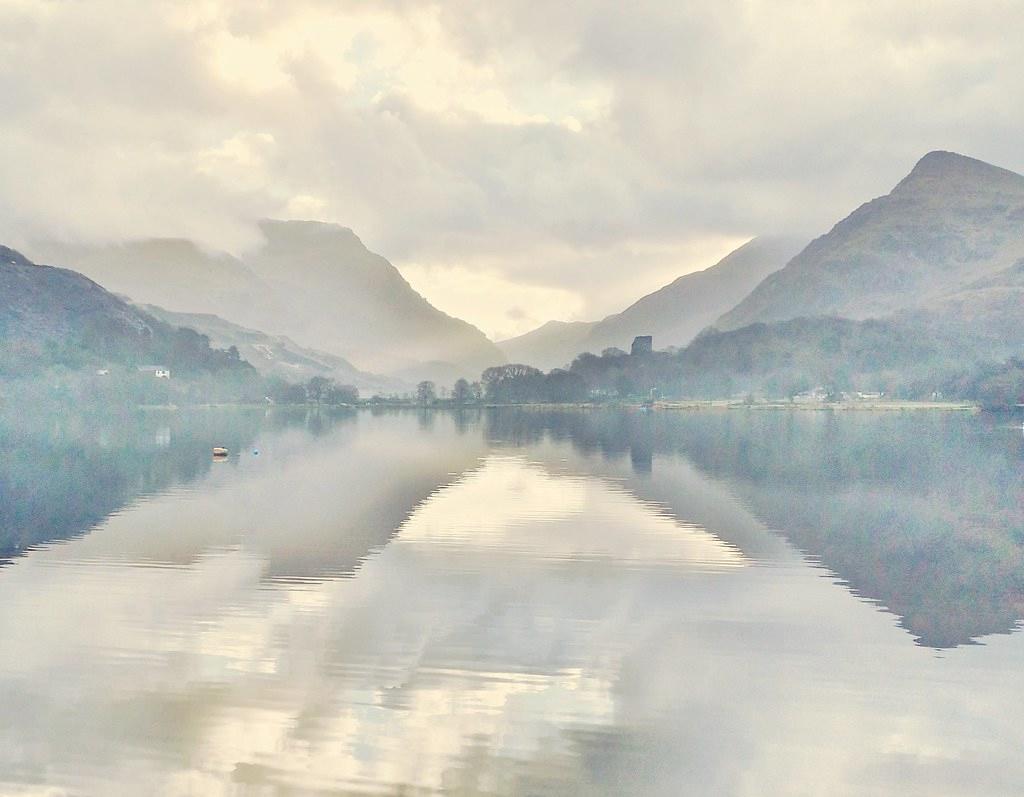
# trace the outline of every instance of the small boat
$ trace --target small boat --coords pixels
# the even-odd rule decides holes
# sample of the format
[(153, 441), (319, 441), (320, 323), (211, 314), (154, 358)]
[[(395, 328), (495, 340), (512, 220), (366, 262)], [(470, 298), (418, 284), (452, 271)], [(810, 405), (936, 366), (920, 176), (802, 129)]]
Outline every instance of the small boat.
[(213, 447), (212, 452), (214, 458), (224, 458), (228, 456), (228, 449), (223, 447)]

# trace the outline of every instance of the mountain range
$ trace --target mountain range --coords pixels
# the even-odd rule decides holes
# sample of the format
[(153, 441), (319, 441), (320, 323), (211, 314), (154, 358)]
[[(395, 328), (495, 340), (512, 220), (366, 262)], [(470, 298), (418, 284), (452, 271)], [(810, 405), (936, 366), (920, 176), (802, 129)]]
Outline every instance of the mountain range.
[[(545, 368), (565, 365), (581, 352), (599, 352), (610, 346), (627, 350), (634, 335), (652, 334), (657, 348), (688, 345), (702, 329), (727, 334), (754, 324), (772, 324), (800, 318), (827, 317), (855, 320), (882, 319), (893, 322), (893, 334), (923, 334), (956, 344), (957, 356), (1001, 358), (1020, 353), (1024, 335), (1024, 176), (957, 153), (937, 151), (926, 154), (889, 194), (867, 202), (804, 248), (793, 238), (755, 238), (709, 269), (684, 276), (600, 322), (551, 322), (527, 334), (498, 343), (509, 359)], [(779, 337), (769, 328), (760, 333), (778, 341)]]
[(621, 312), (608, 316), (597, 322), (551, 322), (529, 333), (498, 344), (510, 361), (521, 362), (545, 369), (566, 365), (582, 351), (597, 353), (611, 347), (627, 350), (636, 335), (652, 335), (657, 348), (685, 346), (701, 331), (738, 303), (765, 277), (783, 267), (790, 258), (799, 251), (802, 242), (795, 238), (779, 236), (760, 236), (746, 243), (709, 268), (681, 276), (666, 286), (641, 298)]
[[(700, 344), (700, 352), (734, 352), (738, 358), (752, 342), (767, 355), (797, 329), (803, 358), (809, 362), (827, 352), (812, 341), (816, 329), (827, 329), (834, 339), (865, 341), (919, 335), (940, 342), (932, 361), (965, 363), (1019, 356), (1024, 338), (1024, 176), (951, 152), (930, 152), (888, 194), (864, 204), (804, 248), (791, 237), (756, 237), (710, 268), (684, 276), (598, 322), (551, 322), (529, 333), (495, 345), (472, 325), (442, 313), (421, 297), (386, 259), (369, 251), (351, 230), (334, 224), (303, 221), (261, 221), (262, 244), (241, 258), (207, 252), (187, 240), (157, 239), (91, 248), (39, 244), (50, 260), (69, 263), (145, 308), (132, 307), (83, 276), (57, 269), (20, 274), (30, 261), (6, 249), (4, 331), (10, 342), (35, 351), (68, 333), (82, 339), (82, 329), (65, 329), (68, 314), (92, 331), (85, 337), (96, 347), (99, 318), (117, 343), (187, 324), (221, 346), (235, 346), (263, 372), (304, 378), (317, 373), (378, 391), (428, 377), (446, 386), (462, 375), (474, 380), (483, 369), (509, 359), (547, 369), (567, 365), (578, 353), (627, 348), (635, 335), (654, 335), (656, 349)], [(828, 325), (776, 326), (799, 318), (830, 318)], [(60, 312), (46, 320), (43, 282)], [(855, 327), (837, 321), (884, 320), (885, 326)], [(388, 373), (391, 379), (374, 377), (368, 370)]]
[(222, 253), (211, 253), (184, 239), (151, 239), (93, 247), (46, 242), (32, 244), (36, 259), (70, 266), (135, 302), (192, 314), (213, 314), (243, 327), (295, 340), (300, 346), (321, 350), (350, 361), (358, 369), (401, 375), (407, 379), (477, 377), (481, 370), (505, 359), (495, 345), (477, 328), (438, 310), (413, 289), (389, 261), (369, 251), (349, 228), (319, 222), (266, 220), (258, 224), (264, 243), (241, 259)]

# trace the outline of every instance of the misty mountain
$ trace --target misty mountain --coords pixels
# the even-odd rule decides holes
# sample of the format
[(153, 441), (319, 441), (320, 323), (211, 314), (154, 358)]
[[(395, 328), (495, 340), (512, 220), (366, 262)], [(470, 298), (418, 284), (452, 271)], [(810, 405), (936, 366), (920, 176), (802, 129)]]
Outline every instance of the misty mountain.
[(927, 303), (921, 312), (901, 314), (918, 318), (924, 322), (958, 330), (961, 334), (977, 336), (987, 342), (987, 348), (995, 356), (1018, 354), (1024, 345), (1024, 257), (1008, 268), (985, 277)]
[(251, 370), (249, 366), (227, 352), (210, 348), (208, 339), (191, 330), (173, 327), (132, 306), (83, 275), (65, 269), (36, 265), (14, 250), (0, 246), (0, 373), (16, 377), (57, 365), (76, 368), (107, 363), (120, 363), (129, 365), (158, 364), (186, 372), (213, 371), (224, 369)]
[(294, 383), (306, 381), (315, 376), (329, 377), (341, 384), (353, 385), (363, 391), (406, 391), (411, 387), (399, 380), (360, 371), (342, 357), (300, 346), (285, 336), (275, 336), (235, 324), (212, 314), (186, 313), (173, 312), (153, 305), (145, 305), (141, 308), (150, 315), (173, 326), (191, 328), (208, 337), (213, 345), (219, 348), (236, 347), (242, 357), (264, 375), (278, 377)]
[(714, 322), (725, 310), (733, 307), (767, 276), (783, 267), (800, 249), (804, 241), (787, 237), (760, 236), (746, 243), (709, 268), (681, 276), (668, 285), (640, 299), (620, 313), (609, 316), (596, 324), (590, 332), (586, 341), (588, 350), (596, 352), (612, 346), (628, 350), (635, 335), (651, 334), (658, 348), (687, 345), (700, 331)]
[(368, 250), (351, 229), (332, 224), (304, 221), (263, 221), (260, 225), (266, 244), (245, 259), (248, 266), (291, 306), (289, 335), (304, 343), (343, 355), (359, 367), (418, 378), (449, 378), (454, 373), (475, 379), (483, 369), (505, 359), (499, 350), (480, 330), (466, 322), (441, 312), (414, 290), (395, 267), (383, 257)]
[(567, 322), (552, 320), (538, 328), (519, 336), (498, 342), (498, 346), (510, 362), (528, 364), (545, 370), (566, 365), (579, 353), (585, 350), (588, 337), (598, 322)]
[(205, 251), (191, 241), (183, 239), (161, 238), (136, 240), (93, 247), (55, 242), (39, 242), (31, 245), (31, 256), (38, 262), (56, 263), (73, 268), (115, 293), (129, 297), (134, 303), (164, 307), (181, 312), (219, 314), (241, 324), (258, 326), (259, 321), (278, 323), (283, 317), (284, 306), (277, 301), (269, 287), (239, 260), (229, 254)]
[(935, 393), (959, 397), (982, 397), (976, 387), (991, 376), (1002, 380), (1010, 394), (1015, 390), (1016, 365), (1008, 369), (988, 359), (984, 341), (936, 326), (928, 325), (913, 317), (859, 320), (818, 316), (768, 323), (757, 323), (729, 331), (706, 329), (687, 348), (673, 352), (582, 354), (573, 361), (569, 373), (582, 379), (587, 391), (623, 399), (646, 398), (653, 394), (669, 398), (726, 398), (756, 393), (779, 400), (820, 386), (833, 394), (845, 391), (883, 392), (892, 397), (929, 399)]
[(358, 369), (401, 374), (410, 379), (445, 377), (454, 374), (476, 378), (482, 369), (505, 359), (479, 329), (439, 311), (413, 289), (389, 261), (369, 251), (351, 230), (334, 224), (299, 221), (264, 221), (259, 225), (265, 242), (242, 260), (223, 253), (206, 252), (188, 240), (154, 239), (91, 248), (47, 243), (33, 245), (49, 261), (69, 265), (140, 304), (155, 305), (175, 312), (216, 315), (237, 325), (296, 340), (303, 347), (324, 351), (353, 362)]
[(655, 399), (715, 399), (759, 396), (777, 400), (801, 396), (801, 401), (822, 401), (848, 393), (879, 393), (889, 398), (933, 400), (941, 397), (975, 401), (990, 409), (1007, 409), (1024, 402), (1024, 358), (993, 358), (989, 340), (914, 315), (862, 320), (821, 316), (747, 325), (736, 330), (705, 329), (685, 349), (626, 352), (609, 348), (600, 355), (586, 352), (577, 356), (567, 370), (553, 369), (547, 375), (535, 368), (518, 364), (495, 367), (484, 372), (482, 380), (486, 400), (496, 403), (575, 403), (586, 399), (631, 401)]
[(758, 323), (727, 331), (707, 330), (677, 355), (684, 392), (688, 389), (706, 396), (727, 396), (738, 390), (763, 390), (776, 397), (820, 386), (843, 390), (871, 390), (889, 393), (917, 391), (915, 397), (927, 396), (945, 378), (980, 358), (978, 340), (937, 328), (925, 328), (913, 319), (854, 319), (818, 316), (797, 318), (768, 324)]
[(866, 203), (806, 247), (781, 270), (771, 275), (715, 324), (720, 330), (736, 329), (755, 322), (769, 322), (811, 315), (835, 315), (859, 319), (911, 313), (953, 324), (966, 331), (1013, 330), (1019, 342), (1024, 334), (1020, 261), (1024, 256), (1024, 176), (950, 152), (932, 152), (921, 159), (909, 174), (889, 194)]
[(798, 252), (803, 242), (795, 238), (763, 236), (753, 239), (732, 252), (716, 264), (703, 270), (681, 276), (666, 286), (640, 299), (621, 312), (594, 323), (579, 322), (573, 323), (551, 322), (525, 335), (498, 343), (510, 360), (547, 368), (565, 365), (582, 351), (598, 353), (610, 347), (628, 350), (635, 335), (653, 334), (655, 347), (685, 346), (702, 330), (739, 302), (768, 275), (783, 267), (790, 258)]

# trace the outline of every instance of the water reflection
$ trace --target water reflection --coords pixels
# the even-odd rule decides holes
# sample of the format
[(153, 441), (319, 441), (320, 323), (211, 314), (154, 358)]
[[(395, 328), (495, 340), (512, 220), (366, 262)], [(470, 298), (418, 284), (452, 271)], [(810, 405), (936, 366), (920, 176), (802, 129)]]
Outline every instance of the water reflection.
[[(226, 426), (178, 428), (143, 419), (117, 433), (132, 443), (106, 497), (76, 504), (77, 490), (63, 487), (62, 532), (90, 534), (28, 551), (0, 574), (0, 793), (202, 794), (273, 793), (628, 794), (1010, 794), (1022, 779), (1019, 678), (1024, 635), (988, 637), (985, 644), (936, 653), (912, 642), (905, 629), (932, 645), (938, 606), (954, 618), (937, 626), (950, 645), (1016, 624), (1013, 563), (1020, 547), (1020, 438), (968, 417), (832, 418), (814, 415), (502, 412), (486, 414), (355, 413), (337, 417), (256, 416), (238, 421), (231, 463), (211, 469), (207, 437), (224, 438)], [(900, 584), (924, 576), (942, 580), (941, 565), (991, 584)], [(22, 464), (60, 462), (64, 436), (49, 453), (23, 447)], [(173, 477), (132, 482), (133, 461)], [(24, 477), (17, 491), (4, 493), (4, 504), (35, 501)], [(930, 570), (904, 552), (936, 549)], [(113, 439), (78, 444), (93, 456)], [(838, 586), (816, 560), (849, 583)]]
[(39, 543), (70, 538), (89, 530), (109, 514), (142, 497), (154, 495), (203, 477), (211, 466), (210, 451), (214, 444), (228, 445), (235, 452), (249, 445), (262, 423), (261, 412), (211, 411), (194, 413), (135, 413), (122, 417), (64, 415), (40, 417), (24, 412), (0, 417), (0, 559), (7, 558)]
[[(488, 418), (491, 439), (531, 445), (546, 439), (571, 441), (576, 452), (601, 455), (601, 460), (584, 459), (585, 467), (606, 473), (610, 463), (628, 453), (636, 476), (650, 475), (649, 451), (658, 454), (659, 467), (678, 469), (680, 460), (695, 467), (709, 480), (721, 483), (766, 525), (777, 531), (814, 561), (824, 564), (857, 594), (897, 614), (901, 624), (925, 646), (950, 647), (1018, 628), (1024, 615), (1024, 446), (1007, 421), (950, 414), (889, 415), (848, 413), (726, 411), (715, 413), (586, 413), (542, 412), (494, 413)], [(691, 516), (695, 499), (684, 478), (662, 479), (658, 496), (681, 517)], [(651, 494), (639, 477), (631, 486), (640, 496)], [(718, 533), (730, 538), (730, 524), (712, 524)]]

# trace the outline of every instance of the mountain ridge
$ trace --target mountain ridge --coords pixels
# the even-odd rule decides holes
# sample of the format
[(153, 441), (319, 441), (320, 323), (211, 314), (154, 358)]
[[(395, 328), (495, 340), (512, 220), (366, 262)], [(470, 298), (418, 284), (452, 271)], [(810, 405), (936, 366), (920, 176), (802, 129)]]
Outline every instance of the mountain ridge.
[(419, 294), (386, 258), (370, 251), (350, 228), (324, 222), (263, 220), (258, 225), (264, 241), (241, 257), (203, 250), (193, 242), (178, 238), (143, 239), (93, 247), (49, 242), (34, 243), (37, 259), (64, 263), (98, 280), (115, 293), (128, 295), (134, 303), (158, 306), (172, 312), (215, 315), (237, 325), (276, 336), (285, 336), (307, 347), (349, 360), (360, 370), (398, 373), (415, 379), (455, 373), (476, 379), (483, 368), (504, 361), (501, 352), (477, 327), (440, 311)]
[(562, 366), (573, 359), (583, 348), (589, 333), (598, 322), (550, 320), (539, 327), (521, 335), (500, 341), (496, 344), (510, 361), (528, 364), (545, 369)]
[(15, 377), (39, 372), (53, 366), (63, 366), (74, 369), (98, 364), (117, 363), (132, 365), (155, 363), (194, 372), (230, 369), (252, 371), (251, 367), (232, 353), (211, 348), (208, 340), (195, 331), (173, 327), (130, 305), (91, 279), (69, 269), (36, 264), (15, 250), (0, 245), (0, 372)]
[[(341, 354), (358, 366), (367, 369), (376, 361), (384, 372), (431, 377), (431, 363), (451, 364), (466, 377), (476, 378), (484, 368), (504, 361), (500, 350), (476, 326), (441, 311), (420, 295), (386, 258), (369, 250), (350, 228), (326, 222), (264, 219), (258, 223), (267, 243), (245, 259), (248, 266), (271, 287), (278, 287), (300, 305), (306, 319), (303, 340), (328, 340), (337, 327), (322, 320), (325, 316), (342, 311), (350, 320), (344, 346), (319, 346)], [(416, 364), (428, 365), (420, 370)]]
[(636, 335), (653, 335), (655, 347), (685, 346), (701, 331), (738, 302), (767, 275), (782, 267), (804, 241), (793, 237), (765, 235), (753, 238), (704, 269), (682, 275), (661, 288), (641, 297), (621, 311), (594, 322), (549, 322), (530, 332), (498, 344), (510, 359), (545, 368), (567, 365), (577, 355), (585, 351), (596, 353), (612, 347), (627, 350)]
[(153, 305), (141, 305), (141, 309), (150, 315), (173, 326), (190, 328), (208, 337), (214, 346), (225, 349), (234, 346), (243, 358), (264, 376), (275, 376), (290, 382), (303, 382), (315, 376), (329, 377), (342, 384), (350, 384), (361, 390), (376, 391), (407, 391), (410, 386), (398, 380), (361, 371), (342, 357), (300, 346), (285, 336), (276, 336), (239, 325), (208, 313), (183, 313), (172, 311)]
[(939, 151), (926, 154), (890, 193), (865, 203), (805, 247), (780, 270), (767, 277), (749, 295), (715, 322), (716, 329), (736, 329), (751, 323), (779, 321), (806, 315), (836, 315), (855, 319), (880, 318), (901, 312), (939, 310), (946, 297), (1006, 268), (1024, 256), (1024, 177), (1014, 172), (954, 153)]
[(658, 346), (684, 346), (720, 315), (718, 308), (735, 304), (766, 276), (782, 267), (799, 249), (804, 241), (792, 237), (765, 235), (754, 237), (707, 268), (682, 275), (660, 289), (642, 297), (619, 313), (605, 317), (592, 328), (587, 343), (597, 350), (611, 346), (626, 349), (637, 334), (652, 334)]

